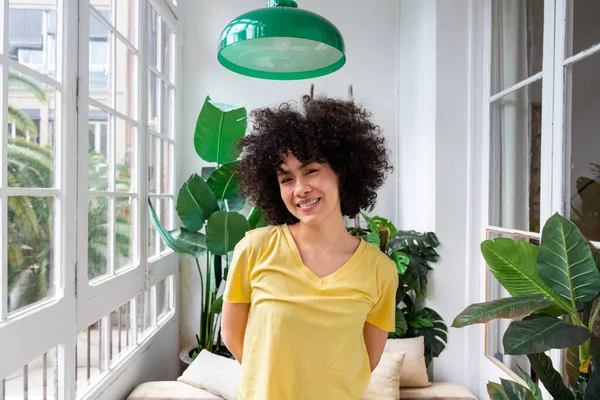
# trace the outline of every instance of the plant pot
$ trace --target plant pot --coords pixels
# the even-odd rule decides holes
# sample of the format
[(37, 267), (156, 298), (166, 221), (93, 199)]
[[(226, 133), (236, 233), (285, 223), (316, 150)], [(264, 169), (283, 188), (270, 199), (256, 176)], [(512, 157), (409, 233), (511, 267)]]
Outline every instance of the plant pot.
[[(193, 362), (193, 354), (197, 349), (197, 345), (190, 345), (185, 348), (180, 352), (179, 357), (181, 362), (181, 366), (182, 372)], [(232, 359), (234, 359), (233, 355), (230, 352), (225, 345), (222, 344), (216, 352), (214, 352), (215, 354)]]

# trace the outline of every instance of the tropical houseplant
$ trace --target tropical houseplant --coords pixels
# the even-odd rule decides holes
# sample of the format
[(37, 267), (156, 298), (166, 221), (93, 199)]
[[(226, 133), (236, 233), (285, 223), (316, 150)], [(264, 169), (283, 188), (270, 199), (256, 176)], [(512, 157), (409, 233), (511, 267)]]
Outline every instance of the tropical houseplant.
[(431, 268), (428, 263), (435, 262), (440, 258), (435, 248), (440, 244), (434, 232), (421, 233), (413, 231), (398, 231), (390, 220), (377, 216), (369, 216), (363, 213), (362, 216), (368, 225), (366, 229), (358, 227), (347, 228), (353, 235), (362, 237), (368, 242), (377, 247), (395, 262), (399, 278), (399, 284), (396, 295), (396, 301), (398, 305), (396, 312), (396, 331), (389, 334), (389, 338), (403, 338), (424, 336), (425, 342), (425, 357), (427, 365), (445, 349), (447, 338), (447, 327), (440, 315), (431, 308), (423, 307), (422, 303), (427, 294), (427, 275)]
[[(239, 213), (245, 206), (245, 198), (239, 194), (237, 168), (239, 163), (238, 158), (241, 150), (236, 144), (245, 135), (247, 120), (246, 109), (216, 102), (207, 97), (198, 117), (194, 135), (194, 147), (199, 157), (207, 163), (212, 163), (213, 167), (204, 168), (202, 175), (192, 174), (179, 190), (176, 205), (176, 210), (183, 227), (168, 231), (162, 226), (150, 201), (149, 208), (151, 220), (165, 244), (179, 254), (194, 259), (201, 281), (200, 329), (196, 336), (197, 346), (192, 357), (203, 349), (214, 352), (220, 351), (218, 319), (222, 306), (222, 297), (217, 297), (218, 292), (227, 275), (230, 259), (229, 255), (247, 231), (263, 224), (260, 212), (256, 209), (251, 210), (247, 217)], [(200, 266), (199, 257), (206, 257), (206, 271), (205, 280)]]
[[(492, 273), (512, 297), (471, 305), (456, 317), (452, 326), (458, 328), (477, 323), (486, 323), (500, 318), (513, 319), (503, 337), (504, 352), (510, 355), (526, 355), (536, 376), (555, 399), (594, 399), (600, 397), (600, 339), (594, 335), (593, 328), (600, 309), (597, 299), (600, 294), (600, 258), (597, 251), (584, 237), (576, 225), (558, 214), (554, 214), (544, 225), (539, 246), (527, 241), (502, 238), (484, 241), (481, 245), (481, 251)], [(492, 382), (488, 383), (488, 393), (492, 399), (541, 399), (541, 394), (531, 377), (521, 370), (520, 375), (527, 387), (512, 381), (502, 380), (500, 384)], [(566, 370), (568, 377), (568, 384), (563, 383), (563, 377), (553, 366), (549, 357), (544, 352), (551, 349), (568, 349)]]

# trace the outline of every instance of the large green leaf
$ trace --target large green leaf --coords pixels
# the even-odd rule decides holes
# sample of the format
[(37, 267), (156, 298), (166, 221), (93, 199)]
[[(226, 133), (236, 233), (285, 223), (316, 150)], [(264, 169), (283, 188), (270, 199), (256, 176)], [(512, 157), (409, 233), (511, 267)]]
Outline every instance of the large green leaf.
[(403, 338), (407, 332), (408, 326), (405, 317), (404, 312), (400, 309), (396, 307), (395, 320), (395, 332), (390, 333), (387, 337), (394, 338)]
[(203, 253), (206, 249), (204, 235), (199, 233), (186, 230), (183, 228), (169, 232), (162, 226), (150, 200), (148, 200), (150, 218), (154, 226), (165, 244), (179, 254), (196, 257)]
[(241, 211), (244, 207), (246, 202), (245, 196), (239, 195), (231, 199), (225, 200), (224, 199), (224, 203), (221, 210), (233, 212), (237, 212)]
[(565, 299), (546, 285), (540, 276), (537, 266), (537, 262), (539, 251), (539, 247), (533, 244), (523, 241), (504, 238), (483, 241), (481, 245), (481, 251), (492, 273), (501, 284), (513, 297), (522, 294), (540, 294), (553, 301), (562, 308), (569, 313), (574, 312), (571, 303)]
[(215, 162), (220, 165), (236, 160), (241, 150), (237, 146), (237, 141), (245, 135), (247, 120), (247, 116), (246, 109), (242, 107), (236, 107), (212, 101), (208, 95), (198, 117), (194, 137), (194, 144), (197, 154), (204, 160), (208, 162)]
[(543, 384), (546, 389), (551, 395), (555, 399), (574, 400), (574, 397), (571, 391), (564, 385), (562, 376), (555, 370), (549, 357), (543, 353), (532, 353), (527, 355), (532, 367), (539, 379)]
[(194, 231), (202, 229), (205, 220), (209, 218), (213, 213), (219, 210), (217, 201), (209, 185), (197, 174), (193, 174), (182, 186), (178, 194), (176, 209), (180, 219), (187, 229)]
[(535, 400), (543, 400), (543, 397), (540, 389), (532, 379), (526, 372), (522, 370), (520, 366), (518, 366), (518, 370), (517, 372), (519, 376), (527, 385)]
[(485, 386), (487, 387), (488, 394), (491, 400), (508, 400), (508, 397), (506, 392), (503, 386), (497, 383), (493, 382), (487, 382), (489, 383)]
[(584, 400), (600, 400), (600, 372), (598, 369), (594, 369), (592, 373), (588, 382), (585, 394)]
[(542, 232), (541, 245), (538, 260), (538, 269), (542, 278), (546, 284), (575, 307), (580, 302), (588, 302), (595, 298), (600, 293), (600, 274), (597, 269), (589, 246), (574, 223), (566, 219), (557, 213), (552, 216), (545, 224)]
[(473, 304), (468, 307), (454, 319), (452, 327), (459, 328), (477, 323), (485, 323), (500, 318), (506, 318), (511, 319), (528, 315), (535, 311), (549, 306), (552, 302), (548, 300), (542, 295), (521, 295), (513, 297), (495, 300), (490, 302)]
[(223, 298), (224, 297), (220, 296), (211, 304), (210, 312), (213, 314), (220, 314), (222, 311), (223, 302)]
[(561, 349), (579, 345), (585, 342), (589, 337), (589, 331), (585, 328), (577, 326), (556, 318), (548, 317), (540, 317), (519, 321), (515, 321), (510, 324), (503, 337), (503, 342), (505, 353), (511, 355), (521, 355), (531, 353), (537, 353), (547, 351), (551, 349)]
[(212, 214), (207, 223), (206, 230), (207, 242), (207, 246), (210, 252), (216, 255), (225, 255), (228, 251), (233, 251), (236, 244), (243, 238), (245, 234), (250, 228), (248, 222), (244, 216), (236, 212), (227, 212), (219, 211)]
[(527, 388), (519, 384), (514, 381), (504, 380), (506, 379), (501, 379), (501, 383), (509, 400), (535, 400), (534, 396), (531, 391)]
[(239, 163), (239, 161), (235, 161), (223, 165), (210, 174), (207, 182), (216, 198), (221, 200), (232, 199), (239, 195), (239, 176), (236, 170)]
[(248, 221), (251, 229), (254, 229), (266, 226), (266, 225), (262, 211), (259, 208), (253, 207), (248, 216)]
[(407, 270), (410, 263), (410, 259), (402, 250), (398, 249), (391, 252), (390, 257), (394, 262), (396, 264), (396, 268), (399, 275), (403, 275), (406, 271)]

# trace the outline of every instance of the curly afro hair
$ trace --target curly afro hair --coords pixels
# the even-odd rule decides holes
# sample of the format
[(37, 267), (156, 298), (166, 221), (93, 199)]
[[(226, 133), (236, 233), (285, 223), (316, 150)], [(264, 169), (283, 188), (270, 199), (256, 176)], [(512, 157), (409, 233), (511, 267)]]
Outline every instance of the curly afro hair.
[(278, 109), (264, 108), (255, 110), (251, 113), (254, 123), (249, 134), (241, 140), (242, 156), (239, 167), (241, 192), (253, 203), (262, 210), (267, 224), (295, 224), (299, 220), (289, 212), (281, 198), (276, 172), (277, 167), (282, 164), (282, 155), (290, 152), (301, 162), (313, 161), (327, 162), (339, 176), (341, 210), (343, 215), (353, 217), (362, 210), (371, 211), (375, 204), (378, 190), (384, 182), (387, 172), (392, 170), (384, 138), (379, 127), (372, 122), (370, 113), (352, 102), (326, 98), (311, 99), (304, 95), (302, 109), (294, 102), (283, 103)]

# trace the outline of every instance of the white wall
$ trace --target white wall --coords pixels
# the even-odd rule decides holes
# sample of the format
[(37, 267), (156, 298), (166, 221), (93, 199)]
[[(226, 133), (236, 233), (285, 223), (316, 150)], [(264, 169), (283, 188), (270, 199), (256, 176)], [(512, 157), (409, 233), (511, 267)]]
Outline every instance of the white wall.
[[(470, 0), (443, 1), (439, 0), (400, 0), (399, 95), (399, 145), (400, 149), (399, 178), (399, 224), (402, 229), (431, 230), (436, 233), (441, 243), (438, 249), (441, 257), (430, 274), (427, 305), (440, 313), (448, 325), (472, 300), (471, 290), (478, 288), (479, 282), (469, 283), (470, 203), (469, 183), (471, 178), (470, 161), (470, 99), (472, 86), (470, 64)], [(478, 389), (477, 358), (473, 357), (479, 349), (477, 331), (450, 328), (448, 345), (440, 358), (434, 361), (434, 380), (439, 381), (450, 381), (466, 385), (476, 394)]]
[[(316, 92), (346, 98), (348, 84), (353, 84), (357, 100), (373, 112), (378, 123), (383, 127), (392, 150), (401, 149), (393, 155), (395, 171), (381, 191), (376, 213), (390, 217), (403, 229), (431, 230), (436, 232), (442, 243), (439, 249), (442, 257), (430, 275), (428, 305), (438, 311), (449, 325), (457, 314), (473, 301), (471, 292), (478, 293), (479, 282), (469, 283), (469, 184), (472, 172), (469, 168), (470, 102), (470, 0), (380, 0), (376, 2), (302, 0), (300, 6), (324, 15), (339, 27), (346, 39), (348, 64), (335, 74), (309, 81), (291, 82), (274, 82), (245, 78), (225, 70), (216, 62), (216, 42), (221, 29), (230, 19), (247, 10), (263, 6), (263, 1), (222, 0), (214, 1), (182, 0), (181, 9), (185, 20), (184, 55), (184, 109), (183, 130), (184, 150), (179, 185), (192, 173), (200, 171), (201, 163), (191, 144), (196, 118), (206, 94), (220, 101), (243, 105), (249, 109), (299, 98), (308, 91), (312, 81), (316, 86)], [(450, 329), (449, 344), (442, 357), (434, 362), (435, 380), (448, 380), (467, 385), (475, 393), (478, 388), (476, 354), (478, 337), (476, 331)], [(193, 343), (198, 324), (198, 279), (195, 267), (184, 259), (182, 267), (181, 345)]]
[[(216, 58), (216, 48), (219, 35), (228, 22), (242, 13), (265, 6), (264, 0), (181, 0), (179, 13), (184, 17), (183, 82), (182, 166), (179, 176), (178, 187), (193, 173), (200, 172), (202, 164), (195, 152), (192, 143), (196, 119), (207, 94), (217, 101), (245, 106), (249, 111), (254, 108), (266, 106), (276, 106), (287, 100), (300, 100), (301, 96), (308, 93), (311, 83), (315, 83), (315, 94), (325, 94), (332, 97), (347, 98), (348, 85), (353, 84), (356, 101), (371, 111), (387, 137), (390, 149), (395, 150), (397, 145), (396, 114), (397, 0), (380, 0), (370, 3), (353, 0), (301, 0), (299, 6), (317, 13), (327, 18), (339, 28), (345, 38), (347, 51), (347, 64), (334, 74), (311, 80), (284, 82), (260, 80), (237, 75), (221, 67)], [(181, 341), (182, 346), (194, 343), (199, 324), (199, 281), (195, 267), (187, 259), (182, 262), (181, 275), (182, 280)], [(375, 213), (397, 220), (397, 202), (395, 178), (393, 174), (380, 191)], [(392, 160), (396, 165), (394, 152)]]

